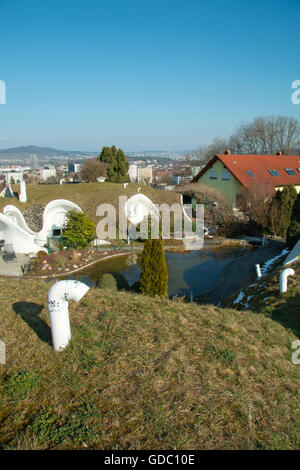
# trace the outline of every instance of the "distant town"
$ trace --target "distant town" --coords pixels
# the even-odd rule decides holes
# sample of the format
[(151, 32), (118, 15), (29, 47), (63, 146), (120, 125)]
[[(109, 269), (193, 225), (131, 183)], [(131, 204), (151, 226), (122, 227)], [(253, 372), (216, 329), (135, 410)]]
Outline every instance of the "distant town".
[[(46, 184), (65, 183), (81, 183), (80, 173), (84, 160), (97, 156), (97, 152), (70, 152), (31, 146), (4, 150), (0, 151), (1, 156), (0, 167), (0, 184), (5, 186), (22, 182)], [(176, 185), (190, 182), (205, 165), (200, 156), (188, 151), (153, 151), (127, 152), (126, 157), (129, 164), (129, 177), (131, 182), (154, 185), (161, 189), (172, 190)], [(99, 182), (104, 182), (106, 178), (100, 177)]]

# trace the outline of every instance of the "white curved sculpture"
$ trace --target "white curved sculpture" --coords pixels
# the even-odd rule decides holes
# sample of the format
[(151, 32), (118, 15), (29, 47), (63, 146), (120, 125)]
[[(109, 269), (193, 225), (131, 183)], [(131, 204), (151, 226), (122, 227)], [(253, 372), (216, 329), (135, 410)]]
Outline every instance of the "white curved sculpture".
[(152, 201), (146, 196), (142, 194), (136, 194), (129, 198), (126, 202), (124, 207), (126, 216), (130, 222), (134, 225), (138, 225), (146, 216), (150, 215), (154, 216), (158, 221), (159, 217), (159, 211)]
[(29, 228), (20, 210), (16, 207), (12, 205), (8, 205), (4, 207), (3, 212), (0, 216), (1, 225), (0, 226), (0, 239), (4, 239), (6, 243), (12, 244), (13, 248), (16, 253), (22, 253), (26, 254), (31, 253), (36, 253), (41, 250), (48, 251), (40, 247), (47, 243), (47, 238), (53, 236), (55, 230), (60, 230), (64, 227), (67, 211), (74, 210), (78, 212), (82, 212), (81, 208), (73, 202), (63, 199), (59, 199), (49, 202), (45, 208), (43, 215), (43, 227), (39, 232), (35, 232)]
[(183, 214), (185, 218), (191, 222), (192, 222), (192, 217), (189, 216), (186, 211), (183, 203), (183, 196), (184, 195), (180, 194), (180, 202)]
[(73, 300), (79, 302), (89, 289), (87, 285), (79, 281), (71, 280), (60, 281), (52, 285), (48, 293), (47, 305), (48, 307), (50, 319), (53, 347), (55, 351), (60, 351), (66, 347), (71, 337), (71, 332), (68, 307), (68, 301)]
[(290, 268), (287, 268), (283, 270), (280, 275), (280, 293), (284, 293), (287, 292), (287, 282), (288, 276), (292, 275), (296, 274), (295, 273), (294, 269)]
[(13, 250), (17, 253), (36, 253), (39, 251), (43, 251), (47, 252), (48, 251), (36, 243), (36, 239), (35, 234), (32, 234), (26, 231), (21, 227), (14, 223), (12, 219), (5, 215), (0, 213), (0, 239), (4, 240), (6, 244), (10, 244), (13, 246)]

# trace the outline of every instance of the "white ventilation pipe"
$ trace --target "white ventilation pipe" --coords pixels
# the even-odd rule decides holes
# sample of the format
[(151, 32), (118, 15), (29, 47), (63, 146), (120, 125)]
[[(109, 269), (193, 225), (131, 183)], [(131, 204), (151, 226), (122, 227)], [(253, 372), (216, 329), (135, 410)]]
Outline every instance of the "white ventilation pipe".
[(261, 273), (260, 264), (255, 264), (256, 272), (258, 280), (259, 279), (262, 277)]
[(89, 289), (87, 285), (81, 282), (73, 280), (68, 280), (64, 281), (59, 281), (52, 285), (48, 293), (47, 305), (49, 312), (53, 347), (55, 351), (59, 351), (65, 348), (71, 338), (71, 333), (69, 316), (68, 305), (68, 300), (80, 301)]
[(27, 202), (27, 200), (26, 185), (25, 181), (21, 181), (20, 184), (20, 190), (19, 201), (23, 203)]
[(288, 276), (292, 275), (296, 274), (295, 273), (294, 269), (290, 268), (287, 268), (281, 272), (280, 277), (280, 293), (283, 293), (287, 291), (287, 284)]
[(138, 187), (137, 191), (139, 192), (141, 189), (141, 187)]
[(123, 187), (125, 190), (128, 185), (128, 183), (124, 183)]

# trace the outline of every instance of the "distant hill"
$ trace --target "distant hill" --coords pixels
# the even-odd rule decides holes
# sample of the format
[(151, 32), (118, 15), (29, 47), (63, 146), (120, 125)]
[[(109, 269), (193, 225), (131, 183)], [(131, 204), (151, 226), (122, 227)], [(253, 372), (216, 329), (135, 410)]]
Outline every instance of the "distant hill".
[(23, 160), (29, 159), (31, 155), (36, 154), (40, 158), (48, 158), (62, 156), (73, 158), (87, 156), (93, 156), (97, 155), (97, 152), (71, 151), (57, 149), (45, 147), (31, 145), (29, 146), (24, 146), (12, 148), (4, 149), (0, 149), (0, 159)]

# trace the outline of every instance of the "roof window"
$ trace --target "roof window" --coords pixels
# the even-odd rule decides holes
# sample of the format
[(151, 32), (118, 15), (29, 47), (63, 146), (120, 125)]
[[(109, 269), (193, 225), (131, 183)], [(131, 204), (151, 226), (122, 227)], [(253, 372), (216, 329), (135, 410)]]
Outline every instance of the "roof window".
[(289, 168), (285, 168), (285, 171), (290, 175), (296, 175), (295, 171), (294, 170)]
[(270, 169), (268, 170), (271, 175), (274, 176), (279, 176), (279, 174), (276, 170), (272, 169)]
[(249, 170), (246, 170), (248, 174), (252, 177), (255, 177), (253, 173)]

